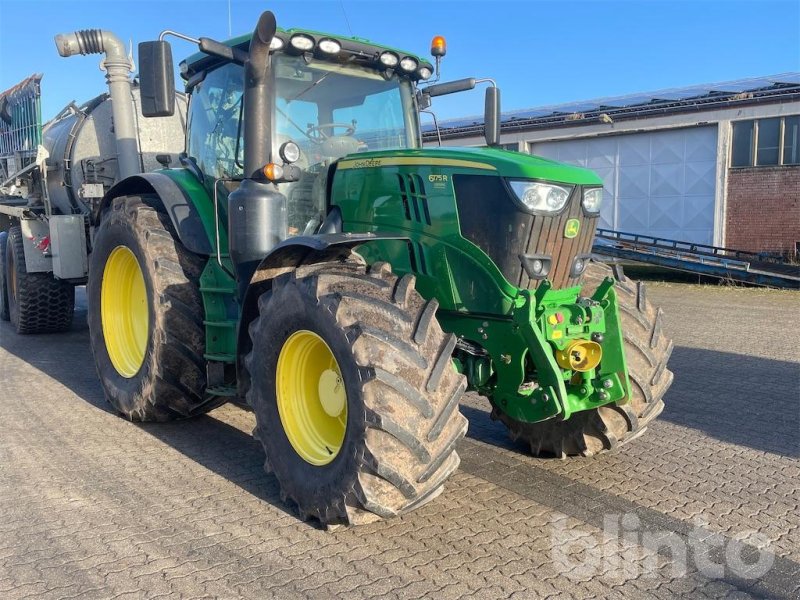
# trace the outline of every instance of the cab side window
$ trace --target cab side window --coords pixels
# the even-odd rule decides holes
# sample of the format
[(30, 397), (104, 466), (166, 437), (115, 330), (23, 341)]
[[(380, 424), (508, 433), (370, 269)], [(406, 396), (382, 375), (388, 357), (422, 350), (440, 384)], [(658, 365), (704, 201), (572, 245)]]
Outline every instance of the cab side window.
[(204, 80), (197, 85), (192, 94), (189, 112), (187, 154), (196, 161), (201, 171), (208, 177), (214, 179), (233, 179), (243, 177), (241, 132), (239, 127), (243, 100), (243, 70), (241, 66), (229, 63), (209, 72)]

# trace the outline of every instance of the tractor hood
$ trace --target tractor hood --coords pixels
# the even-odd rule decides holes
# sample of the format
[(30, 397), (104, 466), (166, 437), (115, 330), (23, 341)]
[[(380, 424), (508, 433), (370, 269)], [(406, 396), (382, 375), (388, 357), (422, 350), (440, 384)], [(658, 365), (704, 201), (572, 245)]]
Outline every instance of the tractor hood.
[(339, 168), (350, 169), (416, 165), (420, 166), (443, 167), (449, 169), (483, 171), (487, 174), (494, 173), (502, 177), (516, 179), (537, 179), (563, 183), (583, 185), (602, 185), (602, 181), (593, 171), (534, 156), (511, 151), (485, 147), (481, 148), (438, 148), (366, 152), (348, 155), (339, 161)]

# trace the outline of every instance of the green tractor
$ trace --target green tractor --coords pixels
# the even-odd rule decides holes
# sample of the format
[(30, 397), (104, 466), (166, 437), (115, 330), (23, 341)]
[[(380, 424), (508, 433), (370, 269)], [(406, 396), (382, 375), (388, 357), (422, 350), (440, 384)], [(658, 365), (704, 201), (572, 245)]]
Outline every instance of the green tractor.
[[(285, 500), (326, 526), (368, 522), (404, 513), (435, 498), (459, 463), (456, 447), (468, 428), (458, 404), (465, 391), (474, 391), (489, 399), (493, 416), (536, 455), (563, 457), (602, 453), (637, 437), (660, 412), (673, 375), (666, 367), (672, 345), (662, 328), (661, 311), (648, 303), (642, 286), (592, 259), (590, 253), (603, 192), (601, 180), (591, 171), (493, 147), (499, 142), (499, 94), (493, 83), (486, 91), (486, 148), (422, 148), (419, 113), (434, 97), (473, 88), (481, 80), (430, 83), (445, 49), (440, 39), (433, 44), (434, 65), (420, 57), (363, 40), (298, 29), (277, 30), (274, 15), (266, 11), (252, 34), (221, 43), (205, 38), (195, 40), (201, 51), (179, 65), (190, 98), (185, 151), (178, 166), (124, 178), (106, 193), (93, 214), (87, 290), (91, 342), (100, 378), (110, 404), (131, 421), (161, 421), (201, 414), (240, 397), (255, 411), (256, 431)], [(174, 114), (175, 98), (171, 49), (164, 39), (139, 45), (142, 112), (150, 118)]]

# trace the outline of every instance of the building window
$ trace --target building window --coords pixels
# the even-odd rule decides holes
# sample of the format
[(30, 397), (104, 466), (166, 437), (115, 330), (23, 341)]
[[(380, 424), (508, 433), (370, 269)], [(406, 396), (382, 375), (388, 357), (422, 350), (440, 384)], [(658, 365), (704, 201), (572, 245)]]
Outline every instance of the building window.
[(517, 151), (519, 150), (519, 146), (518, 143), (509, 143), (507, 144), (502, 144), (501, 143), (500, 148), (505, 149), (503, 150)]
[(800, 164), (800, 116), (784, 118), (783, 143), (783, 164), (788, 165), (795, 165)]
[(779, 165), (780, 127), (780, 123), (781, 119), (777, 118), (771, 119), (763, 119), (758, 121), (757, 153), (756, 160), (756, 165), (761, 166)]
[(771, 166), (800, 164), (800, 116), (786, 117), (733, 122), (733, 134), (731, 158), (731, 167)]
[(733, 123), (733, 140), (732, 167), (744, 167), (753, 165), (753, 156), (755, 121), (741, 121)]

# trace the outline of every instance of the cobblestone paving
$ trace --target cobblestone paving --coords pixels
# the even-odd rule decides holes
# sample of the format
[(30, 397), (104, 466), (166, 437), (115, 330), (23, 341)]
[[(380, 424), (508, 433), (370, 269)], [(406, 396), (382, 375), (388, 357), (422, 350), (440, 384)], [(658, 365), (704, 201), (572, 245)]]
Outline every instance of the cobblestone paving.
[(407, 517), (330, 534), (298, 520), (281, 505), (275, 480), (263, 472), (261, 449), (249, 434), (254, 424), (252, 414), (228, 405), (204, 417), (178, 424), (136, 426), (116, 417), (105, 403), (91, 363), (84, 312), (79, 311), (72, 333), (59, 336), (15, 336), (5, 322), (0, 327), (0, 598), (331, 598), (473, 598), (769, 597), (799, 598), (800, 594), (800, 338), (797, 319), (800, 296), (791, 293), (661, 284), (650, 286), (650, 298), (664, 307), (676, 346), (671, 365), (676, 374), (663, 416), (641, 437), (611, 456), (569, 461), (535, 460), (508, 441), (502, 426), (489, 421), (484, 400), (470, 396), (463, 408), (472, 425), (460, 449), (463, 464), (440, 497)]

